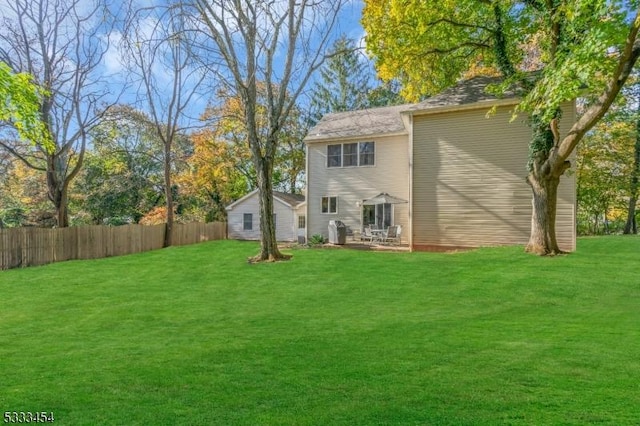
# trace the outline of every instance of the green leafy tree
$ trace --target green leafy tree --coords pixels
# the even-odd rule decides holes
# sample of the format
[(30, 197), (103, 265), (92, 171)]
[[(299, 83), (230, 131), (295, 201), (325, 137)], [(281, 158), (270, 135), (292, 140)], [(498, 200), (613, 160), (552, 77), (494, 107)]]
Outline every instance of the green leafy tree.
[(47, 198), (45, 175), (10, 157), (10, 161), (5, 164), (0, 175), (0, 227), (16, 227), (27, 226), (50, 227), (55, 224), (55, 215)]
[(379, 81), (378, 85), (369, 90), (367, 95), (368, 107), (379, 107), (397, 105), (405, 103), (405, 99), (401, 96), (401, 87), (399, 81), (395, 79), (387, 81)]
[[(605, 227), (605, 231), (621, 231), (626, 234), (637, 233), (638, 182), (640, 162), (640, 141), (639, 137), (640, 113), (638, 101), (640, 101), (640, 85), (634, 72), (633, 81), (623, 89), (622, 94), (604, 117), (585, 138), (578, 150), (577, 164), (578, 188), (578, 209), (581, 228), (591, 233), (599, 233), (601, 225)], [(611, 223), (615, 225), (612, 230)]]
[[(436, 93), (471, 71), (486, 70), (503, 75), (506, 81), (503, 89), (516, 82), (523, 88), (524, 97), (518, 109), (529, 114), (533, 133), (530, 145), (527, 181), (531, 187), (533, 199), (532, 226), (527, 251), (539, 254), (559, 253), (555, 229), (557, 190), (561, 176), (570, 168), (569, 158), (582, 138), (605, 114), (625, 83), (640, 54), (638, 35), (640, 20), (637, 2), (563, 0), (551, 1), (529, 0), (440, 0), (365, 0), (363, 23), (368, 35), (367, 45), (375, 59), (380, 76), (385, 79), (398, 78), (403, 86), (403, 94), (410, 99)], [(578, 97), (585, 86), (589, 88), (592, 100), (580, 118), (565, 136), (558, 134), (559, 106)], [(540, 72), (533, 74), (522, 72), (537, 66)]]
[(13, 0), (2, 5), (3, 19), (0, 29), (0, 60), (7, 64), (14, 73), (26, 73), (33, 76), (33, 83), (45, 89), (38, 100), (38, 111), (51, 141), (34, 139), (37, 145), (33, 146), (5, 133), (0, 140), (0, 146), (28, 166), (45, 175), (48, 197), (56, 212), (56, 226), (63, 227), (69, 226), (69, 186), (81, 170), (88, 141), (87, 136), (89, 131), (100, 119), (99, 115), (113, 89), (106, 84), (105, 76), (97, 71), (108, 48), (108, 29), (107, 9), (102, 1), (84, 2), (77, 0)]
[(343, 35), (336, 40), (330, 52), (330, 56), (320, 69), (319, 80), (315, 83), (311, 93), (311, 98), (309, 124), (314, 125), (327, 113), (348, 111), (399, 104), (403, 103), (404, 99), (400, 94), (400, 86), (397, 80), (382, 81), (376, 77), (371, 62), (356, 45), (355, 41)]
[(41, 88), (34, 84), (33, 79), (30, 75), (23, 73), (15, 74), (6, 63), (0, 62), (0, 116), (0, 122), (10, 123), (17, 131), (21, 138), (34, 144), (39, 144), (49, 150), (53, 148), (51, 140), (45, 125), (41, 119), (40, 107), (41, 97), (46, 94)]
[(625, 211), (625, 202), (628, 197), (628, 187), (632, 164), (626, 160), (631, 156), (635, 139), (635, 123), (623, 119), (623, 115), (616, 111), (607, 115), (585, 138), (577, 150), (576, 170), (577, 176), (578, 218), (578, 229), (581, 234), (595, 234), (617, 230), (618, 226), (612, 230), (611, 222), (621, 226)]
[(636, 105), (635, 111), (630, 115), (634, 125), (633, 150), (631, 168), (628, 179), (629, 183), (628, 194), (627, 217), (624, 229), (624, 234), (637, 234), (638, 230), (637, 221), (637, 207), (640, 189), (640, 82), (636, 73), (634, 84), (630, 86), (626, 93), (627, 99)]
[(343, 35), (337, 39), (330, 51), (330, 56), (321, 68), (319, 79), (313, 87), (311, 105), (313, 123), (317, 122), (325, 113), (348, 111), (366, 108), (370, 105), (367, 96), (370, 90), (371, 71), (356, 47), (354, 40), (350, 39)]
[(158, 140), (152, 123), (147, 115), (129, 106), (120, 105), (109, 108), (101, 123), (91, 130), (93, 145), (86, 155), (85, 164), (74, 185), (74, 193), (79, 194), (73, 199), (78, 215), (77, 220), (98, 224), (118, 224), (130, 222), (137, 223), (154, 208), (164, 202), (164, 186), (162, 152), (162, 143)]

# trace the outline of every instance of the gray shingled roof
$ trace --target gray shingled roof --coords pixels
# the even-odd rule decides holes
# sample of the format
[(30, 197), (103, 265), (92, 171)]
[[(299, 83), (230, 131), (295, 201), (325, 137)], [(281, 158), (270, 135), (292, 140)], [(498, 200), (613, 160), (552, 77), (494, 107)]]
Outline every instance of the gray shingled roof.
[[(486, 92), (487, 85), (500, 83), (501, 78), (480, 76), (463, 81), (435, 96), (429, 98), (419, 103), (328, 114), (324, 116), (318, 124), (309, 131), (305, 141), (310, 142), (322, 140), (376, 135), (398, 134), (407, 132), (400, 113), (407, 112), (427, 111), (431, 109), (453, 107), (478, 103), (495, 101), (500, 98)], [(501, 98), (506, 99), (517, 97), (516, 91), (507, 91)]]
[(500, 98), (487, 92), (487, 86), (494, 84), (498, 84), (502, 81), (502, 77), (490, 77), (480, 76), (465, 80), (435, 96), (429, 98), (419, 103), (410, 106), (404, 111), (417, 111), (443, 107), (451, 107), (486, 102), (491, 102), (500, 99), (508, 99), (517, 97), (517, 90), (507, 90)]
[(406, 129), (402, 120), (400, 113), (408, 108), (410, 105), (393, 106), (326, 114), (319, 123), (310, 130), (305, 140), (310, 141), (336, 138), (336, 139), (353, 136), (363, 136), (384, 134), (405, 133)]
[(295, 207), (305, 201), (305, 196), (300, 194), (295, 194), (285, 193), (277, 191), (273, 191), (273, 195), (278, 198), (286, 202), (292, 206)]

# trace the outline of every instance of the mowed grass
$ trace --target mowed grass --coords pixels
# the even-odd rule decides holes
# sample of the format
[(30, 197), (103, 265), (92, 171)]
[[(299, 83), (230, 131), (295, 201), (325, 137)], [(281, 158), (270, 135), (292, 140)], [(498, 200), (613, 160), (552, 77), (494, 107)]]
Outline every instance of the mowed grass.
[(282, 263), (250, 265), (245, 260), (259, 250), (256, 243), (222, 241), (94, 261), (74, 261), (33, 268), (0, 272), (0, 411), (53, 411), (56, 425), (122, 425), (386, 425), (603, 424), (640, 424), (640, 237), (580, 239), (578, 252), (565, 257), (543, 258), (525, 254), (521, 247), (492, 248), (454, 254), (365, 252), (342, 249), (289, 250), (294, 260)]

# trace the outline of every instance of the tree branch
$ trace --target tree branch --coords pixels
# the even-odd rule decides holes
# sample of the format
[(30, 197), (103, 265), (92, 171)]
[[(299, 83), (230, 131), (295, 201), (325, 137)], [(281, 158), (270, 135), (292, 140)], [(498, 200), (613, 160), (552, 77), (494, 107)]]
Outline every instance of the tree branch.
[(558, 170), (568, 158), (584, 135), (602, 118), (613, 102), (630, 75), (640, 55), (640, 39), (638, 39), (638, 33), (640, 29), (640, 9), (639, 7), (631, 25), (624, 47), (621, 52), (617, 67), (605, 88), (594, 104), (589, 107), (582, 116), (572, 127), (567, 135), (552, 153), (548, 161), (552, 170)]

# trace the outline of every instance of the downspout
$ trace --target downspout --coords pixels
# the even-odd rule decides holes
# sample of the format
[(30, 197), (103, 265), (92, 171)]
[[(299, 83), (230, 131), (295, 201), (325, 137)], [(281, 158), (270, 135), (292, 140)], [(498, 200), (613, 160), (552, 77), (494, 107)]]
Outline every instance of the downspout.
[(406, 114), (408, 118), (409, 136), (408, 148), (409, 170), (409, 183), (408, 181), (409, 190), (408, 221), (409, 227), (408, 238), (408, 242), (410, 251), (413, 251), (413, 221), (412, 217), (413, 205), (413, 154), (414, 150), (413, 148), (414, 140), (413, 117), (413, 113)]
[[(310, 191), (309, 184), (309, 174), (310, 170), (309, 165), (309, 147), (308, 143), (305, 143), (305, 190), (304, 188), (305, 202), (304, 210), (305, 216), (305, 226), (304, 233), (305, 243), (309, 243), (308, 227), (309, 229), (309, 207), (310, 203), (309, 196)], [(297, 228), (296, 230), (296, 237), (297, 235)]]

